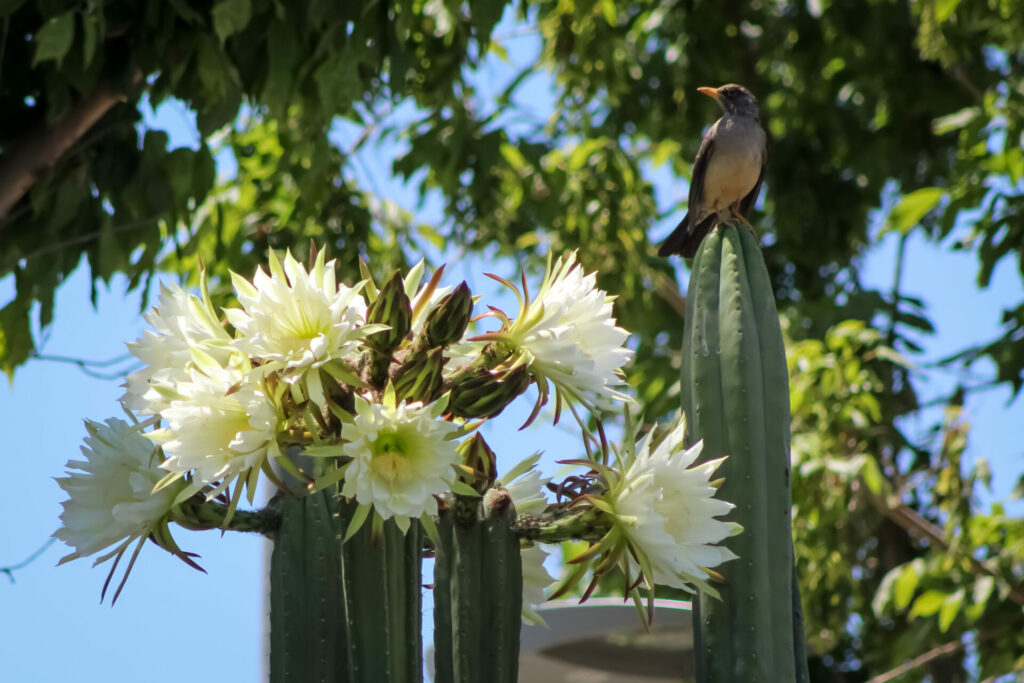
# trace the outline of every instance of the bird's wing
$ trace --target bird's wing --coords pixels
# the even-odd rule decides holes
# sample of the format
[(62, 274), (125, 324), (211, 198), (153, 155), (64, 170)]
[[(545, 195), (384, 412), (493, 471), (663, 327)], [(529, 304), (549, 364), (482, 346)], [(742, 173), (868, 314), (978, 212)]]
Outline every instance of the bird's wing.
[(701, 206), (703, 202), (704, 185), (707, 169), (714, 147), (713, 135), (714, 129), (709, 129), (702, 139), (693, 167), (691, 177), (688, 200), (688, 211), (694, 215), (697, 220), (693, 221), (691, 225), (698, 223), (701, 217)]
[(741, 201), (739, 207), (739, 211), (742, 216), (749, 219), (749, 214), (757, 200), (765, 174), (767, 158), (767, 154), (763, 154), (761, 169), (759, 176), (753, 188)]

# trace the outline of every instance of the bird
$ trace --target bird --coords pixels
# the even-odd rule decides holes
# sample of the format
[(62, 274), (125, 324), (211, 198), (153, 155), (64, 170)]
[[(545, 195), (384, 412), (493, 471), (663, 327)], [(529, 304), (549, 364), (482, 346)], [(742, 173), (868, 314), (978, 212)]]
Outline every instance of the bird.
[(746, 217), (755, 203), (763, 181), (766, 162), (766, 135), (760, 124), (757, 100), (751, 92), (741, 85), (727, 84), (717, 88), (701, 87), (697, 91), (715, 99), (724, 114), (705, 132), (694, 163), (689, 191), (688, 212), (659, 248), (658, 255), (664, 257), (677, 254), (692, 259), (704, 237), (721, 221), (738, 221), (753, 230)]

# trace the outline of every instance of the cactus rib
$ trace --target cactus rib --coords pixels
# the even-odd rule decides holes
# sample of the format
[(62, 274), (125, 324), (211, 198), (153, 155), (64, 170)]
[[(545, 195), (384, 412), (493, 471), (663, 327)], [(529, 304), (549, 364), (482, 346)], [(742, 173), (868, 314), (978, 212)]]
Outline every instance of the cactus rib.
[(737, 505), (730, 518), (744, 527), (744, 532), (726, 543), (740, 558), (722, 567), (721, 602), (701, 594), (694, 618), (698, 682), (783, 682), (797, 680), (794, 640), (789, 476), (789, 405), (785, 356), (771, 286), (758, 246), (746, 231), (722, 225), (703, 241), (693, 265), (684, 335), (682, 378), (682, 398), (690, 429), (689, 442), (704, 439), (703, 460), (729, 455), (718, 472), (725, 480), (718, 494)]

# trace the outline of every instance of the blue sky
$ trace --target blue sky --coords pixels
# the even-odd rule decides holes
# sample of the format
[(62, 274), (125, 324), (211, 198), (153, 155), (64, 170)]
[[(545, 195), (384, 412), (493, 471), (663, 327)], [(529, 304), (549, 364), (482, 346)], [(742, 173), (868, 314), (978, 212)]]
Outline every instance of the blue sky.
[[(144, 551), (116, 607), (99, 604), (99, 592), (107, 571), (81, 559), (58, 568), (54, 565), (67, 549), (53, 545), (34, 564), (16, 573), (13, 585), (0, 576), (0, 656), (4, 679), (18, 682), (144, 680), (156, 683), (215, 672), (237, 681), (260, 680), (262, 625), (266, 609), (261, 589), (266, 542), (256, 535), (180, 532), (176, 536), (184, 549), (200, 553), (207, 575), (195, 572), (152, 545)], [(117, 415), (118, 382), (90, 378), (71, 365), (34, 361), (19, 370), (12, 385), (0, 387), (0, 411), (8, 428), (5, 451), (8, 491), (0, 500), (0, 515), (6, 522), (0, 550), (0, 566), (16, 563), (38, 548), (57, 527), (63, 495), (52, 478), (62, 474), (65, 461), (77, 457), (85, 418), (100, 420)], [(976, 290), (976, 258), (915, 238), (909, 243), (904, 292), (926, 300), (938, 333), (923, 340), (927, 359), (937, 359), (979, 338), (979, 331), (996, 332), (1002, 306), (1020, 300), (1021, 280), (1008, 262), (999, 267), (988, 290)], [(44, 353), (98, 360), (115, 357), (144, 329), (138, 293), (125, 294), (121, 278), (101, 290), (96, 310), (89, 305), (89, 272), (80, 267), (58, 294), (54, 326), (47, 332)], [(1024, 421), (1024, 400), (1009, 402), (1009, 390), (1001, 388), (969, 397), (965, 414), (973, 426), (968, 454), (989, 459), (995, 476), (987, 502), (1006, 498), (1019, 472), (1023, 446), (1013, 427)], [(545, 471), (552, 474), (552, 460), (579, 454), (578, 439), (565, 427), (517, 432), (525, 408), (510, 414), (494, 437), (504, 470), (536, 449), (546, 449)], [(390, 178), (390, 159), (401, 147), (371, 144), (354, 170), (360, 182), (392, 198), (423, 222), (438, 222), (441, 206), (436, 196), (419, 205), (414, 191)], [(890, 237), (873, 247), (863, 261), (866, 284), (888, 289), (893, 271), (896, 238)], [(466, 277), (476, 293), (487, 293), (485, 269), (514, 276), (515, 265), (470, 258), (456, 265), (445, 278), (450, 285)], [(164, 105), (146, 124), (169, 130), (174, 145), (192, 144), (195, 130), (179, 105)], [(514, 67), (492, 58), (477, 79), (482, 97), (493, 93), (514, 74)], [(550, 77), (542, 72), (530, 80), (520, 97), (550, 111)], [(655, 173), (658, 206), (673, 207), (686, 195), (686, 186)], [(537, 52), (537, 37), (526, 34), (505, 41), (514, 62), (530, 61)], [(925, 398), (941, 395), (952, 385), (952, 378), (937, 377), (931, 384), (919, 386)], [(665, 236), (678, 218), (674, 213), (651, 231), (653, 240)], [(0, 306), (10, 297), (14, 283), (0, 280)], [(340, 143), (353, 138), (353, 132), (341, 125), (335, 133)], [(909, 425), (913, 435), (927, 426)], [(411, 115), (399, 109), (393, 116)]]

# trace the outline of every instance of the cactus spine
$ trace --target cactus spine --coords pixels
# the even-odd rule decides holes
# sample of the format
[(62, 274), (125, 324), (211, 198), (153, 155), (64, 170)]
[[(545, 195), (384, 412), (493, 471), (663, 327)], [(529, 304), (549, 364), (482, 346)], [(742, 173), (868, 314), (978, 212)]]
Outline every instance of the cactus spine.
[(781, 682), (806, 680), (806, 663), (796, 656), (799, 621), (799, 596), (794, 594), (789, 467), (789, 394), (785, 353), (770, 281), (758, 245), (746, 230), (722, 225), (705, 238), (693, 262), (685, 324), (681, 392), (691, 441), (704, 440), (704, 458), (730, 456), (717, 473), (725, 479), (719, 496), (737, 505), (730, 518), (746, 530), (726, 543), (740, 558), (722, 566), (721, 602), (701, 595), (694, 613), (695, 644), (698, 682)]

